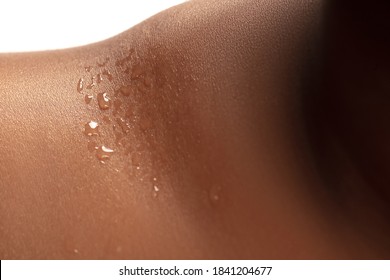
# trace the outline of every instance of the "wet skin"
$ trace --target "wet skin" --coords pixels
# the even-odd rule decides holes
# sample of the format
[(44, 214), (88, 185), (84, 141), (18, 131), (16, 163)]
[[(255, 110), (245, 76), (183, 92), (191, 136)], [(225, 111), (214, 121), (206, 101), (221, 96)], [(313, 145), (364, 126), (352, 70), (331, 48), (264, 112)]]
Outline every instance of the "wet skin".
[[(320, 1), (193, 1), (167, 10), (120, 35), (99, 43), (73, 49), (46, 52), (0, 55), (1, 128), (0, 197), (0, 258), (97, 259), (230, 259), (253, 258), (275, 259), (360, 258), (390, 258), (388, 147), (389, 130), (386, 126), (388, 100), (386, 96), (389, 59), (381, 49), (358, 43), (371, 40), (364, 31), (351, 34), (341, 7), (326, 6)], [(369, 66), (376, 70), (364, 75), (359, 70)], [(347, 52), (338, 46), (350, 46)]]

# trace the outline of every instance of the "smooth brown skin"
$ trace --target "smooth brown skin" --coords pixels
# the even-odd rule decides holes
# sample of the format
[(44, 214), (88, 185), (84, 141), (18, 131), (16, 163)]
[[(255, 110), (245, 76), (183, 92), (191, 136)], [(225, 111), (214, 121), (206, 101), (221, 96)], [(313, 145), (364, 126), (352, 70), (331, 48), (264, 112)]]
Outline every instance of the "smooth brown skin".
[[(0, 110), (2, 125), (0, 132), (0, 259), (291, 259), (390, 258), (389, 187), (389, 159), (388, 92), (388, 53), (363, 47), (359, 42), (369, 39), (364, 32), (351, 33), (344, 21), (346, 9), (313, 1), (280, 0), (214, 1), (190, 1), (165, 11), (120, 35), (100, 43), (73, 49), (46, 52), (0, 55)], [(113, 148), (115, 153), (103, 165), (88, 147), (91, 141)], [(107, 91), (113, 102), (122, 102), (122, 109), (100, 110), (96, 102), (96, 93)], [(103, 81), (90, 90), (85, 89), (90, 76), (109, 69), (113, 76), (112, 82), (104, 75)], [(122, 139), (122, 147), (115, 142), (119, 116), (128, 122), (131, 129)], [(84, 124), (95, 119), (100, 125), (100, 136), (84, 136)], [(379, 60), (384, 66), (364, 75), (358, 70)], [(115, 91), (127, 84), (135, 85), (130, 96), (115, 95)], [(126, 73), (120, 62), (130, 54), (127, 64), (133, 71)], [(83, 77), (86, 81), (81, 95), (77, 90), (78, 80)], [(365, 52), (372, 55), (359, 64), (352, 64)], [(83, 102), (86, 92), (95, 94), (90, 104)], [(138, 78), (133, 66), (139, 64), (142, 74)], [(340, 46), (349, 45), (353, 51), (344, 52)], [(149, 88), (142, 85), (145, 77), (151, 82)], [(84, 69), (93, 66), (90, 73)]]

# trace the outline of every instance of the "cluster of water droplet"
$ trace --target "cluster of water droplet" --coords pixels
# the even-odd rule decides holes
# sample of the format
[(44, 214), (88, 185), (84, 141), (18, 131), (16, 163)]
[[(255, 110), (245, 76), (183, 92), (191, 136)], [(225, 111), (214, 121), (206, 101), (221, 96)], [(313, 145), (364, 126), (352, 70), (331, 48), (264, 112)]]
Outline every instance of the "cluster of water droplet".
[[(88, 141), (88, 150), (96, 155), (96, 157), (101, 163), (105, 163), (115, 155), (119, 155), (128, 158), (135, 172), (140, 172), (141, 154), (142, 149), (135, 150), (134, 145), (134, 136), (131, 132), (135, 127), (142, 131), (148, 130), (151, 126), (150, 120), (140, 119), (139, 114), (136, 114), (133, 104), (136, 103), (135, 95), (139, 94), (143, 95), (151, 91), (153, 84), (152, 76), (146, 69), (136, 56), (135, 51), (132, 49), (122, 58), (113, 62), (107, 57), (103, 62), (98, 62), (93, 65), (84, 67), (84, 74), (77, 82), (76, 89), (78, 93), (83, 95), (83, 99), (86, 105), (91, 108), (96, 107), (100, 113), (92, 119), (88, 120), (84, 123), (83, 131)], [(160, 190), (157, 184), (157, 178), (148, 178), (151, 183), (153, 196), (156, 197)], [(140, 177), (139, 181), (144, 181), (144, 178)], [(115, 75), (110, 71), (111, 69)]]
[[(87, 66), (84, 68), (87, 77), (83, 77), (78, 80), (77, 85), (77, 92), (84, 95), (84, 100), (86, 104), (90, 104), (96, 98), (98, 107), (102, 110), (106, 110), (110, 109), (111, 105), (111, 99), (108, 93), (104, 91), (99, 91), (99, 86), (106, 78), (110, 83), (113, 79), (113, 76), (109, 70), (106, 67), (109, 61), (108, 57), (103, 63), (98, 62), (95, 66)], [(110, 157), (114, 152), (114, 150), (104, 145), (97, 145), (96, 138), (100, 136), (99, 130), (100, 124), (95, 120), (89, 120), (84, 126), (84, 134), (89, 138), (89, 142), (88, 147), (91, 152), (95, 152), (97, 159), (103, 163), (110, 158)], [(93, 70), (95, 70), (96, 74), (92, 74)]]

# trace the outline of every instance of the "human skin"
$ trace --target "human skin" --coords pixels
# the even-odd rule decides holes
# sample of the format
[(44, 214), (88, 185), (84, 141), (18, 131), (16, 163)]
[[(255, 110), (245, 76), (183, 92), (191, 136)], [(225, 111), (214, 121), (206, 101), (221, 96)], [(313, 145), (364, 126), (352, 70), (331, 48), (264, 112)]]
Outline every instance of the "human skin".
[[(385, 109), (385, 66), (377, 68), (377, 72), (354, 78), (359, 69), (375, 61), (390, 62), (384, 51), (368, 51), (372, 56), (357, 66), (353, 63), (366, 49), (357, 46), (365, 34), (357, 32), (345, 39), (346, 30), (333, 27), (343, 24), (343, 9), (333, 22), (327, 18), (334, 8), (319, 1), (209, 1), (190, 1), (165, 11), (115, 37), (99, 43), (72, 49), (44, 52), (0, 55), (1, 120), (0, 143), (2, 150), (0, 165), (0, 259), (295, 259), (386, 258), (390, 256), (387, 164), (389, 132), (384, 121), (388, 115)], [(97, 135), (86, 135), (85, 124), (94, 120), (99, 126)], [(98, 95), (105, 92), (109, 95), (108, 110), (99, 108)], [(96, 148), (102, 145), (114, 150), (107, 160)], [(345, 53), (336, 48), (342, 44), (354, 46), (354, 51)], [(376, 94), (364, 95), (369, 85)], [(88, 94), (93, 99), (86, 103)]]

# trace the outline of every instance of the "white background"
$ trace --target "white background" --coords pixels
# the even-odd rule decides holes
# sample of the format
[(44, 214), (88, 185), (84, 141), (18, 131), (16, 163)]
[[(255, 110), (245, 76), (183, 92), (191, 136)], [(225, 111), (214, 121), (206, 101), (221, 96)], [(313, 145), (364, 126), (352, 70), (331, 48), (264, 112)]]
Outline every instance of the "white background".
[(169, 7), (185, 2), (184, 0), (92, 0), (0, 0), (0, 52), (18, 52), (64, 48), (83, 45), (106, 39), (122, 32), (153, 15)]

